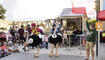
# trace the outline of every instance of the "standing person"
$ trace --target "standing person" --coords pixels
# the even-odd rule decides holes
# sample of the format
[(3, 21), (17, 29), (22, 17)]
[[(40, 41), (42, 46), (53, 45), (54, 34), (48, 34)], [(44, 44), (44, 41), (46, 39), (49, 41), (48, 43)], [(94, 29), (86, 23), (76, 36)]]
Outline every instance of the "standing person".
[(11, 26), (9, 31), (12, 36), (12, 42), (15, 43), (16, 41), (16, 32), (15, 28), (12, 27)]
[(16, 27), (16, 34), (18, 34), (18, 27)]
[(36, 30), (42, 34), (43, 34), (43, 30), (39, 28), (40, 26), (41, 25), (37, 25)]
[(101, 38), (103, 45), (105, 42), (105, 31), (101, 32)]
[(18, 29), (17, 25), (15, 31), (16, 29), (16, 42), (14, 43), (17, 43), (19, 39)]
[(22, 40), (25, 40), (24, 35), (24, 31), (25, 33), (23, 26), (21, 26), (18, 31), (19, 35), (19, 46), (22, 41), (22, 46), (24, 41)]
[(53, 50), (55, 46), (56, 48), (56, 52), (55, 56), (58, 56), (58, 49), (59, 43), (60, 41), (61, 43), (62, 39), (61, 35), (60, 35), (58, 30), (55, 24), (51, 27), (53, 27), (51, 30), (51, 34), (48, 39), (51, 44), (52, 42), (52, 48), (50, 52), (49, 56), (53, 56)]
[(92, 59), (93, 60), (94, 60), (94, 47), (97, 36), (97, 31), (96, 31), (94, 23), (90, 24), (89, 25), (88, 21), (86, 21), (86, 24), (89, 31), (87, 38), (87, 44), (86, 49), (87, 47), (87, 58), (84, 60), (89, 60), (90, 51), (91, 51)]
[(31, 32), (30, 29), (31, 29), (30, 25), (28, 23), (27, 30), (30, 36)]
[(48, 35), (46, 33), (45, 38), (45, 44), (46, 44), (45, 48), (48, 49)]
[(77, 28), (79, 27), (76, 27), (73, 32), (74, 36), (73, 42), (72, 43), (76, 46), (81, 43), (79, 43), (79, 38), (78, 34), (80, 34), (81, 33), (79, 29)]
[(35, 46), (37, 48), (37, 52), (36, 52), (34, 57), (37, 58), (39, 57), (39, 45), (40, 45), (42, 41), (40, 37), (39, 39), (39, 36), (38, 36), (40, 32), (35, 28), (37, 28), (35, 23), (33, 23), (31, 24), (32, 28), (31, 29), (32, 33), (30, 37), (29, 36), (29, 41), (32, 41), (31, 44), (29, 43), (24, 44), (24, 50), (27, 50), (25, 49), (26, 47), (26, 46), (30, 44), (31, 46)]
[(44, 25), (42, 24), (40, 24), (39, 28), (41, 29), (43, 33), (45, 32)]

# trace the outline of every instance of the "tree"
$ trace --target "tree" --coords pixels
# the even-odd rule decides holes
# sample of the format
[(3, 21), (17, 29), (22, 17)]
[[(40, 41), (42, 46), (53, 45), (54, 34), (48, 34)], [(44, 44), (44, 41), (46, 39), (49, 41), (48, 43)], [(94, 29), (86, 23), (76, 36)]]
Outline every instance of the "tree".
[(4, 15), (6, 11), (3, 7), (4, 6), (0, 5), (0, 19), (5, 19), (6, 17)]

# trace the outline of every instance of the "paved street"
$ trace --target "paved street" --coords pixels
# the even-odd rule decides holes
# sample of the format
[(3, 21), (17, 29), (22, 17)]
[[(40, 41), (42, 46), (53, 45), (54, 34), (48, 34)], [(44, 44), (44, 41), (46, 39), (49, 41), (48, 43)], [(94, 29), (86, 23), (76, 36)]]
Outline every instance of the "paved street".
[(102, 44), (101, 43), (99, 50), (99, 59), (104, 60), (105, 60), (105, 52), (104, 54), (105, 50), (105, 43), (104, 45)]
[(50, 57), (46, 54), (40, 54), (40, 57), (38, 58), (34, 58), (34, 54), (32, 53), (16, 53), (18, 54), (13, 54), (5, 58), (0, 59), (3, 60), (66, 60), (64, 59), (69, 60), (81, 60), (81, 57), (80, 56), (76, 56), (66, 55), (61, 55), (58, 57), (52, 56), (54, 57)]
[[(44, 60), (65, 60), (66, 59), (66, 60), (84, 60), (86, 58), (86, 50), (81, 50), (81, 54), (80, 51), (78, 47), (72, 47), (72, 48), (59, 48), (59, 57), (55, 57), (54, 54), (53, 57), (50, 57), (48, 55), (50, 51), (50, 48), (48, 50), (44, 48), (40, 50), (40, 57), (39, 58), (34, 58), (35, 49), (34, 50), (31, 50), (29, 52), (27, 51), (27, 52), (23, 52), (23, 50), (22, 49), (20, 53), (13, 53), (10, 55), (6, 57), (0, 59), (0, 60), (43, 60), (44, 59)], [(99, 58), (97, 59), (96, 57), (95, 60), (105, 60), (105, 57), (104, 56), (105, 56), (105, 54), (103, 52), (105, 52), (105, 48), (104, 45), (100, 45), (101, 47), (100, 47), (100, 50), (99, 50), (100, 52), (99, 52)], [(56, 52), (54, 51), (54, 53)], [(91, 57), (90, 57), (91, 58)], [(90, 59), (91, 60), (91, 59)]]

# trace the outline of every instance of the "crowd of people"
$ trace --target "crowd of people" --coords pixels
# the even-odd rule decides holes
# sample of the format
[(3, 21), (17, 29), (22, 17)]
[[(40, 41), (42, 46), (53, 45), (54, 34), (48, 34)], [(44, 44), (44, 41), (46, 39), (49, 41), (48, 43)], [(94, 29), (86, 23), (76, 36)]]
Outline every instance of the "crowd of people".
[(0, 56), (2, 56), (1, 50), (2, 51), (6, 54), (4, 55), (9, 55), (6, 53), (13, 53), (20, 52), (19, 50), (19, 46), (24, 46), (23, 50), (26, 52), (27, 51), (26, 47), (28, 47), (28, 51), (31, 47), (33, 50), (36, 46), (36, 50), (37, 50), (35, 54), (35, 57), (39, 57), (39, 52), (40, 48), (44, 48), (48, 49), (48, 42), (52, 44), (52, 49), (49, 55), (50, 56), (54, 55), (53, 54), (53, 49), (55, 45), (56, 49), (56, 56), (58, 56), (58, 50), (57, 52), (58, 48), (59, 42), (62, 42), (62, 37), (61, 37), (62, 35), (60, 33), (61, 25), (59, 24), (55, 24), (55, 22), (52, 26), (52, 28), (50, 34), (49, 33), (45, 33), (44, 31), (44, 27), (40, 25), (38, 25), (34, 23), (30, 24), (29, 24), (26, 26), (21, 25), (20, 27), (10, 27), (9, 31), (7, 32), (9, 33), (4, 33), (3, 31), (0, 35), (1, 35), (0, 38), (0, 44), (1, 42), (0, 49)]
[[(53, 56), (53, 49), (56, 48), (56, 51), (55, 56), (59, 56), (58, 53), (58, 48), (61, 42), (64, 43), (65, 43), (65, 40), (68, 45), (70, 43), (67, 36), (67, 32), (65, 30), (63, 34), (62, 33), (62, 28), (61, 24), (57, 23), (54, 23), (52, 26), (51, 30), (49, 34), (44, 32), (44, 28), (40, 25), (38, 25), (34, 23), (33, 22), (30, 26), (29, 24), (26, 26), (21, 25), (20, 28), (16, 27), (10, 27), (9, 31), (8, 32), (8, 33), (1, 32), (0, 35), (0, 57), (3, 56), (5, 56), (11, 54), (12, 52), (17, 53), (15, 52), (20, 52), (18, 47), (20, 46), (24, 46), (23, 50), (26, 52), (27, 51), (26, 47), (28, 47), (28, 51), (31, 47), (33, 50), (36, 46), (36, 52), (34, 57), (37, 58), (39, 57), (39, 51), (40, 49), (46, 47), (44, 48), (48, 49), (48, 43), (51, 43), (51, 50), (49, 54), (50, 57)], [(87, 40), (86, 38), (87, 42), (86, 48), (87, 50), (87, 56), (86, 60), (89, 60), (90, 50), (92, 55), (92, 60), (94, 60), (94, 50), (93, 50), (95, 43), (95, 41), (97, 37), (97, 32), (95, 28), (94, 24), (87, 23), (89, 22), (87, 20), (86, 23), (89, 33), (88, 31), (87, 36)], [(74, 33), (73, 31), (74, 34), (79, 32), (77, 28)], [(74, 39), (79, 39), (78, 38), (78, 35), (77, 37), (76, 35)], [(81, 32), (80, 32), (81, 35), (83, 33)], [(78, 42), (76, 40), (74, 41)], [(103, 35), (104, 37), (104, 34)]]

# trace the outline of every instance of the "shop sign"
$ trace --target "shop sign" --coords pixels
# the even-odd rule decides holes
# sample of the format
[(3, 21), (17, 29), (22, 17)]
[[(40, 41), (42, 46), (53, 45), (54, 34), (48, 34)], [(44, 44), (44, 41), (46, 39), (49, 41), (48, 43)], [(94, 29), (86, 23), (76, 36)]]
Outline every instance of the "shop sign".
[(96, 30), (98, 31), (102, 31), (103, 27), (103, 24), (100, 22), (96, 22), (95, 27), (96, 25)]

